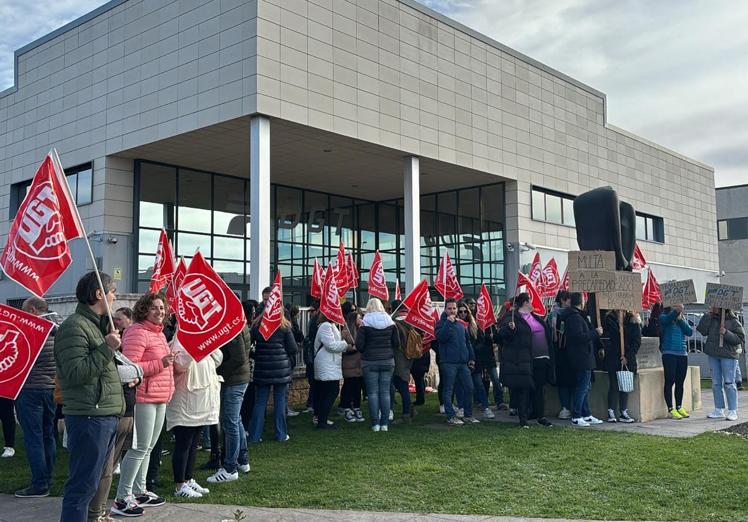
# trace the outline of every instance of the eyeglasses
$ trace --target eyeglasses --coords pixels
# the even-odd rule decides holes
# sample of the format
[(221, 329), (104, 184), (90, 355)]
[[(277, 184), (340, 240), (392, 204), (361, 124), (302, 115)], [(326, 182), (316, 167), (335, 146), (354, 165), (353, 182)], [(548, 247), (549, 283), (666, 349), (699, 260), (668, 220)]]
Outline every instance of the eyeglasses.
[(465, 315), (467, 314), (467, 310), (459, 310), (458, 313), (460, 315)]

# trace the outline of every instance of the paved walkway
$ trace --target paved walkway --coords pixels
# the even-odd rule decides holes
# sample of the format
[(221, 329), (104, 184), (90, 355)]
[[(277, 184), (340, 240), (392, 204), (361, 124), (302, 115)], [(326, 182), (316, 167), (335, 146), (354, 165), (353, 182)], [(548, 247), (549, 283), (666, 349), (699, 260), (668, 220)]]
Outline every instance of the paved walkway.
[[(691, 418), (682, 420), (666, 419), (660, 419), (645, 423), (622, 424), (618, 423), (605, 423), (601, 425), (584, 429), (591, 429), (615, 431), (671, 437), (690, 437), (712, 431), (718, 431), (748, 421), (748, 391), (739, 392), (739, 403), (738, 414), (739, 420), (733, 421), (707, 419), (706, 414), (714, 409), (714, 403), (712, 389), (702, 390), (702, 408), (691, 412)], [(508, 416), (507, 412), (496, 412), (496, 421), (518, 423), (517, 418)], [(560, 426), (571, 426), (570, 422), (556, 419), (551, 419), (554, 424)], [(487, 420), (481, 422), (491, 422)]]
[[(283, 509), (201, 504), (173, 504), (169, 503), (161, 507), (148, 509), (143, 517), (132, 520), (154, 521), (187, 520), (191, 522), (234, 522), (233, 514), (239, 510), (243, 512), (245, 522), (286, 522), (332, 521), (373, 522), (392, 521), (399, 522), (448, 521), (471, 522), (483, 521), (502, 522), (572, 522), (565, 519), (550, 519), (432, 514), (367, 512), (301, 509)], [(0, 495), (0, 522), (58, 522), (61, 498), (28, 499), (17, 499), (8, 495)]]

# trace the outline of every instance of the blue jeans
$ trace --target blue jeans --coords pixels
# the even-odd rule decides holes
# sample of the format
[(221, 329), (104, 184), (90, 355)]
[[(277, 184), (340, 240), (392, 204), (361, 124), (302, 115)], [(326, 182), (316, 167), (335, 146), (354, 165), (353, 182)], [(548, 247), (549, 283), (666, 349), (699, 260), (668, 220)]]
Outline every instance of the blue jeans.
[(714, 397), (715, 408), (720, 409), (725, 409), (725, 395), (727, 399), (727, 410), (737, 410), (737, 389), (735, 381), (736, 367), (738, 361), (734, 359), (720, 358), (709, 356), (708, 358), (712, 376), (712, 385)]
[(96, 493), (107, 458), (114, 444), (118, 420), (116, 416), (98, 416), (65, 415), (65, 426), (67, 434), (67, 444), (70, 457), (69, 462), (69, 475), (64, 487), (61, 515), (60, 522), (86, 522), (88, 515), (88, 507), (91, 500)]
[(243, 399), (248, 383), (232, 385), (221, 385), (221, 402), (220, 411), (221, 423), (224, 433), (224, 456), (223, 467), (227, 472), (232, 473), (237, 472), (239, 464), (248, 464), (248, 455), (246, 434), (241, 419), (240, 412)]
[(472, 409), (473, 381), (471, 377), (470, 371), (465, 363), (446, 363), (442, 362), (440, 366), (441, 378), (443, 381), (443, 395), (445, 410), (448, 418), (455, 417), (455, 412), (451, 400), (452, 392), (458, 384), (462, 392), (457, 395), (458, 402), (464, 410), (465, 416), (472, 417), (473, 413)]
[(473, 383), (473, 387), (474, 391), (472, 395), (476, 403), (480, 405), (483, 410), (488, 409), (488, 397), (483, 382), (481, 373), (471, 373), (471, 378)]
[(15, 402), (17, 416), (23, 432), (24, 445), (32, 476), (31, 488), (39, 491), (49, 489), (56, 459), (55, 425), (54, 421), (56, 408), (53, 390), (29, 389), (23, 388)]
[(574, 395), (574, 400), (572, 418), (585, 418), (591, 416), (591, 413), (589, 405), (589, 394), (591, 387), (591, 381), (592, 371), (589, 370), (576, 371), (576, 385)]
[(558, 392), (559, 400), (562, 407), (570, 411), (572, 410), (572, 400), (575, 394), (575, 388), (568, 387), (562, 386), (558, 386)]
[(255, 384), (255, 402), (251, 417), (250, 436), (250, 442), (254, 443), (259, 442), (263, 432), (266, 410), (271, 386), (273, 389), (275, 436), (276, 440), (280, 441), (284, 441), (287, 435), (287, 424), (286, 420), (287, 404), (287, 396), (288, 384), (265, 385)]
[(368, 399), (369, 413), (372, 427), (373, 425), (387, 426), (389, 422), (389, 413), (391, 409), (390, 390), (394, 368), (394, 364), (375, 364), (364, 365), (363, 370), (364, 380)]
[(411, 399), (409, 389), (409, 384), (398, 376), (394, 374), (392, 378), (392, 383), (396, 391), (401, 394), (402, 400), (402, 415), (406, 416), (410, 414), (411, 404)]

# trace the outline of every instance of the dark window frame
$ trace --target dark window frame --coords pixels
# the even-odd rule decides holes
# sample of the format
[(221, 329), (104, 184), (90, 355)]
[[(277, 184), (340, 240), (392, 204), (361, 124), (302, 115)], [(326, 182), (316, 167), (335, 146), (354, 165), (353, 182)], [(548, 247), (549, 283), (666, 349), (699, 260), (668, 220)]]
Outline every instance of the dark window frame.
[[(665, 244), (664, 221), (662, 217), (652, 215), (641, 212), (636, 212), (636, 216), (645, 219), (645, 237), (636, 237), (636, 241), (643, 241), (661, 244)], [(653, 237), (649, 238), (650, 222)]]
[[(94, 184), (94, 176), (93, 163), (89, 162), (63, 170), (67, 178), (75, 176), (75, 186), (70, 186), (70, 189), (76, 200), (76, 206), (80, 207), (92, 204), (94, 200), (93, 194)], [(20, 206), (24, 199), (33, 180), (32, 178), (23, 181), (11, 184), (10, 189), (9, 212), (9, 220), (14, 220)], [(78, 202), (78, 173), (91, 170), (90, 201)]]
[[(731, 240), (736, 241), (748, 239), (748, 217), (737, 217), (735, 218), (730, 218), (722, 219), (717, 221), (717, 225), (718, 241)], [(720, 223), (725, 223), (726, 232), (726, 236), (722, 237), (720, 234), (719, 227)]]
[[(575, 228), (575, 220), (573, 214), (573, 209), (571, 217), (568, 220), (565, 215), (564, 204), (565, 200), (573, 202), (575, 200), (575, 196), (558, 191), (533, 185), (531, 188), (531, 219), (535, 221), (572, 228)], [(561, 222), (552, 221), (547, 218), (548, 205), (547, 200), (548, 196), (554, 197), (559, 199), (561, 218)], [(537, 217), (535, 206), (533, 200), (533, 193), (538, 193), (543, 195), (543, 218)]]

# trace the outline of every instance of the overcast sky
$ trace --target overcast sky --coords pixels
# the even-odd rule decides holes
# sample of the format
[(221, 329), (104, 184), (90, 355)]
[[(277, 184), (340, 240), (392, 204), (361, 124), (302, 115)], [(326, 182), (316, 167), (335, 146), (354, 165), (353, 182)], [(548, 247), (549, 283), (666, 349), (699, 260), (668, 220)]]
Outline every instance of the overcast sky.
[[(722, 0), (505, 0), (420, 0), (425, 4), (464, 24), (571, 76), (607, 94), (609, 122), (715, 167), (717, 186), (748, 183), (748, 30), (748, 2)], [(13, 82), (13, 51), (104, 3), (100, 0), (0, 0), (0, 19), (4, 22), (0, 37), (0, 91)]]

